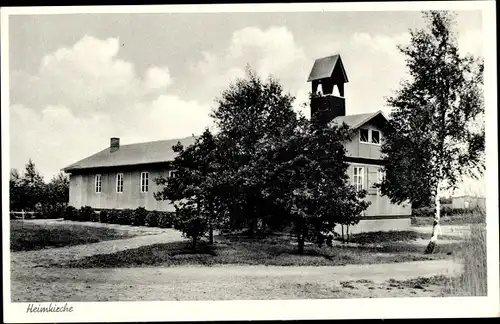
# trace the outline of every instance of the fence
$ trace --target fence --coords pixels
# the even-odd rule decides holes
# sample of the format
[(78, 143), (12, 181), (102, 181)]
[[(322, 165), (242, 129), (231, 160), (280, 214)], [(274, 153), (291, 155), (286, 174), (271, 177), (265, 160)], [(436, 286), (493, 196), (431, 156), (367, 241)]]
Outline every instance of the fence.
[(10, 212), (10, 218), (13, 219), (19, 219), (32, 218), (36, 212), (32, 211), (22, 211), (18, 212)]

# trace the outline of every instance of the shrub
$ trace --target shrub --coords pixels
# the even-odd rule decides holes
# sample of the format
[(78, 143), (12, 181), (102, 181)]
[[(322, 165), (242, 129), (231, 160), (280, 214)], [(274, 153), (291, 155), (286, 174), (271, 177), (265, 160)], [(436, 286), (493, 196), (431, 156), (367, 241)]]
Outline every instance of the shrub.
[(158, 227), (163, 228), (171, 228), (173, 224), (173, 213), (169, 212), (160, 212), (158, 219)]
[(106, 210), (101, 210), (99, 213), (99, 222), (103, 223), (107, 223), (108, 221), (108, 211)]
[(120, 211), (115, 209), (112, 209), (108, 211), (108, 216), (107, 214), (108, 219), (108, 223), (113, 224), (119, 224), (119, 221)]
[(64, 216), (64, 211), (66, 207), (62, 205), (45, 205), (47, 206), (43, 206), (36, 209), (33, 215), (33, 218), (42, 219), (52, 219), (63, 218)]
[(41, 219), (46, 218), (42, 216), (46, 215), (40, 210), (36, 210), (35, 212), (34, 210), (33, 217), (33, 218), (37, 219)]
[(451, 207), (446, 206), (441, 208), (441, 215), (451, 215), (453, 211), (453, 209)]
[(133, 225), (138, 226), (144, 226), (146, 221), (146, 218), (148, 214), (148, 211), (143, 207), (137, 207), (133, 212)]
[(100, 212), (98, 212), (94, 211), (91, 215), (90, 220), (92, 222), (100, 222)]
[(119, 210), (118, 219), (118, 224), (123, 225), (133, 225), (134, 221), (134, 213), (132, 209), (124, 209), (120, 211)]
[(85, 206), (80, 208), (79, 214), (77, 218), (77, 220), (82, 221), (92, 221), (92, 220), (95, 216), (95, 212), (92, 207), (88, 206)]
[(61, 207), (57, 208), (52, 208), (48, 210), (47, 214), (47, 218), (51, 219), (55, 219), (60, 218), (63, 216), (64, 207)]
[(157, 211), (149, 211), (147, 214), (145, 221), (145, 225), (151, 227), (158, 227), (159, 212)]
[[(461, 208), (453, 208), (446, 206), (445, 206), (441, 208), (441, 212), (440, 212), (442, 216), (446, 216), (444, 215), (451, 216), (462, 215), (471, 213), (471, 210), (469, 210)], [(412, 209), (412, 216), (415, 217), (433, 217), (435, 214), (435, 208), (431, 207), (422, 207), (424, 208)]]
[(64, 220), (75, 221), (77, 218), (78, 211), (75, 207), (71, 206), (67, 206), (64, 210), (63, 212), (63, 216)]

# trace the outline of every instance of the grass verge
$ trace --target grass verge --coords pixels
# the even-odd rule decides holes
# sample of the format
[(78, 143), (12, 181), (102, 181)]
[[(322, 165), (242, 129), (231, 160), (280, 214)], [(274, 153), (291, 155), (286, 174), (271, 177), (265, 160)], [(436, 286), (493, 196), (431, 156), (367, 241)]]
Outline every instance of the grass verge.
[(10, 220), (10, 247), (11, 251), (25, 251), (67, 246), (92, 243), (103, 241), (126, 238), (134, 236), (128, 233), (126, 233), (109, 228), (101, 228), (79, 225), (34, 224), (25, 222), (18, 220)]
[(461, 276), (455, 280), (450, 287), (454, 295), (467, 296), (487, 296), (487, 245), (486, 228), (485, 224), (472, 224), (470, 234), (463, 243), (458, 257), (463, 264), (464, 270)]
[[(420, 278), (409, 280), (402, 282), (392, 282), (407, 287), (415, 287), (420, 288), (432, 285), (437, 286), (441, 286), (443, 296), (487, 296), (487, 259), (486, 224), (473, 224), (470, 224), (470, 232), (459, 245), (455, 257), (463, 266), (463, 271), (461, 275), (457, 277), (452, 277), (438, 276), (430, 278)], [(437, 246), (439, 249), (439, 240)]]
[[(418, 239), (423, 239), (430, 240), (432, 233), (425, 233), (409, 230), (411, 231), (389, 231), (369, 232), (353, 234), (349, 241), (353, 243), (364, 244), (385, 244), (395, 242), (405, 242), (414, 241)], [(461, 238), (456, 236), (446, 235), (440, 235), (440, 239), (449, 240), (460, 240)]]

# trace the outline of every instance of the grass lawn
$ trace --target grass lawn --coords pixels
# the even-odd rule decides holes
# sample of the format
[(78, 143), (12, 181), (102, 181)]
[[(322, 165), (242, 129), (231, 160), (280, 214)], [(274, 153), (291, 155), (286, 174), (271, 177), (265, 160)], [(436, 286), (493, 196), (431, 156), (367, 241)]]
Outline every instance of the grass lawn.
[[(437, 252), (431, 255), (423, 255), (425, 247), (409, 240), (405, 242), (401, 242), (390, 239), (377, 245), (335, 245), (331, 247), (319, 247), (315, 245), (306, 245), (304, 255), (296, 254), (297, 247), (291, 239), (280, 236), (269, 236), (265, 238), (252, 239), (244, 236), (226, 236), (216, 237), (216, 243), (212, 246), (202, 242), (196, 252), (192, 252), (186, 242), (177, 242), (151, 245), (104, 255), (96, 255), (59, 265), (63, 267), (80, 268), (121, 268), (149, 266), (159, 266), (164, 267), (188, 265), (203, 265), (207, 266), (226, 265), (265, 265), (288, 266), (327, 266), (353, 264), (365, 264), (431, 260), (449, 258), (451, 254), (460, 248), (460, 242), (438, 246)], [(367, 240), (367, 236), (363, 235), (362, 239)]]
[[(454, 215), (441, 215), (440, 224), (443, 225), (463, 225), (485, 223), (486, 218), (485, 213), (473, 212), (471, 213), (460, 214)], [(433, 217), (419, 216), (413, 216), (411, 219), (412, 226), (427, 226), (433, 224)]]
[[(353, 234), (349, 241), (353, 243), (366, 244), (384, 244), (394, 242), (406, 242), (413, 241), (419, 239), (430, 240), (432, 233), (425, 233), (414, 231), (409, 230), (407, 231), (391, 231), (369, 232)], [(461, 238), (456, 236), (450, 235), (440, 235), (439, 238), (443, 240), (460, 240)]]
[(103, 241), (126, 238), (134, 236), (134, 235), (109, 228), (102, 228), (79, 225), (67, 225), (37, 224), (29, 223), (18, 220), (10, 220), (10, 245), (11, 251), (21, 251), (38, 250), (42, 249), (92, 243)]

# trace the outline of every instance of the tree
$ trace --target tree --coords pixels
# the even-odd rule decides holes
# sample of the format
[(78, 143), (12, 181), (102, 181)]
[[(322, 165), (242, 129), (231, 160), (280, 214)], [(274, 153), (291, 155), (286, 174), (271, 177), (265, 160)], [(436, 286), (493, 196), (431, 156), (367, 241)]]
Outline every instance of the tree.
[(483, 81), (483, 61), (470, 56), (460, 56), (455, 35), (453, 31), (454, 18), (449, 12), (431, 11), (423, 13), (427, 23), (427, 28), (411, 31), (411, 40), (409, 46), (399, 46), (400, 51), (405, 55), (410, 78), (401, 84), (401, 88), (388, 98), (388, 103), (393, 109), (390, 123), (385, 132), (382, 150), (386, 164), (386, 179), (380, 185), (382, 193), (388, 196), (393, 203), (401, 203), (409, 200), (413, 203), (425, 205), (430, 203), (429, 196), (434, 198), (436, 210), (432, 237), (426, 252), (432, 252), (437, 240), (439, 229), (441, 191), (448, 189), (455, 189), (463, 175), (476, 176), (484, 171), (484, 151), (485, 145), (484, 126), (477, 123), (484, 112), (482, 87)]
[(202, 135), (197, 138), (193, 144), (185, 148), (179, 143), (172, 148), (178, 154), (172, 164), (172, 168), (175, 172), (175, 176), (166, 179), (162, 177), (156, 179), (156, 183), (165, 187), (154, 195), (158, 199), (166, 199), (172, 201), (176, 209), (177, 228), (183, 231), (185, 235), (193, 240), (192, 246), (195, 250), (199, 238), (208, 232), (210, 236), (210, 243), (213, 243), (213, 230), (218, 224), (223, 213), (218, 212), (224, 200), (223, 187), (223, 166), (224, 160), (216, 156), (219, 152), (215, 137), (207, 128)]
[(10, 203), (11, 210), (34, 210), (42, 204), (45, 195), (46, 187), (42, 177), (36, 169), (36, 167), (31, 158), (25, 168), (24, 172), (21, 176), (17, 169), (12, 169), (10, 173), (9, 189)]
[(66, 206), (69, 200), (69, 178), (67, 174), (61, 172), (56, 176), (54, 176), (51, 180), (46, 186), (45, 199), (46, 207), (51, 211), (57, 212)]
[(258, 163), (255, 159), (258, 146), (264, 143), (280, 143), (292, 134), (297, 122), (297, 118), (292, 106), (294, 97), (284, 92), (282, 87), (277, 80), (272, 77), (265, 81), (258, 77), (248, 65), (246, 78), (239, 79), (225, 90), (217, 101), (217, 106), (211, 115), (214, 119), (218, 132), (217, 136), (226, 165), (227, 189), (233, 198), (231, 206), (227, 206), (231, 217), (232, 227), (244, 227), (248, 225), (251, 233), (255, 230), (259, 221), (266, 222), (265, 217), (273, 204), (262, 195), (266, 188), (265, 175), (266, 169), (258, 167)]
[(17, 169), (11, 169), (10, 173), (9, 186), (9, 203), (11, 211), (18, 211), (22, 209), (22, 204), (23, 200), (22, 193), (22, 178)]
[(370, 204), (362, 199), (367, 195), (365, 191), (357, 191), (350, 183), (347, 172), (348, 164), (345, 159), (345, 150), (344, 143), (350, 139), (352, 135), (347, 125), (320, 125), (310, 122), (302, 117), (294, 134), (281, 143), (269, 143), (267, 148), (260, 150), (269, 157), (259, 160), (269, 162), (265, 167), (268, 171), (266, 181), (271, 184), (266, 194), (282, 208), (285, 222), (291, 222), (298, 242), (298, 253), (303, 254), (306, 240), (321, 242), (324, 232), (332, 232), (336, 224), (356, 224), (359, 220), (359, 216)]
[(34, 211), (42, 202), (45, 188), (45, 184), (42, 177), (37, 170), (35, 165), (30, 158), (29, 161), (26, 165), (24, 173), (21, 179), (21, 195), (22, 199), (21, 208)]

